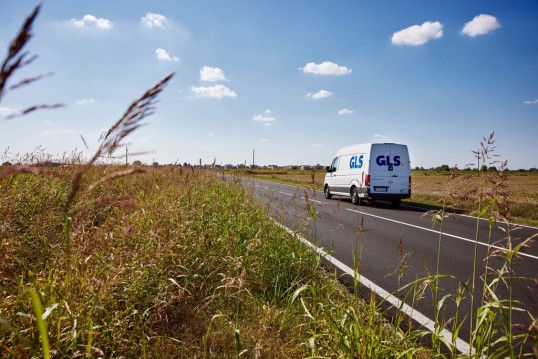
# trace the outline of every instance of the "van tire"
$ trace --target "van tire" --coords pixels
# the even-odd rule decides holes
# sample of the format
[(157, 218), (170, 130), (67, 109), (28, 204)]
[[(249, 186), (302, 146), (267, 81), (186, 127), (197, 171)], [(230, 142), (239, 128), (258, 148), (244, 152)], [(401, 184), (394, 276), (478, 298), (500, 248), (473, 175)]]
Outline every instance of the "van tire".
[(398, 207), (400, 205), (401, 201), (400, 199), (395, 199), (391, 200), (391, 205), (394, 207)]
[(356, 205), (360, 205), (359, 191), (358, 188), (354, 187), (351, 192), (351, 200), (352, 204)]
[(327, 185), (325, 185), (324, 190), (324, 194), (326, 199), (330, 199), (332, 198), (332, 194), (330, 192), (329, 186)]

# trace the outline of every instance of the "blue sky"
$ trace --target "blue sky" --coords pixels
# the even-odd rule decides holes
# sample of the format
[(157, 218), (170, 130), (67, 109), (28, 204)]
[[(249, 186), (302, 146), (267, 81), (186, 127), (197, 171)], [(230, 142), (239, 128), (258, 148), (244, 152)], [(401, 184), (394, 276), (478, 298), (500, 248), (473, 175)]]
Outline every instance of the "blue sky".
[[(197, 162), (230, 164), (252, 163), (252, 150), (256, 149), (256, 164), (329, 164), (338, 148), (349, 144), (375, 142), (397, 142), (409, 145), (412, 166), (464, 165), (475, 162), (471, 150), (477, 149), (483, 136), (496, 131), (497, 151), (512, 169), (538, 166), (536, 143), (538, 125), (538, 2), (531, 0), (513, 2), (497, 0), (457, 1), (318, 1), (186, 0), (104, 1), (61, 0), (44, 2), (28, 49), (40, 58), (19, 73), (15, 80), (52, 71), (53, 75), (30, 86), (6, 93), (0, 104), (0, 150), (8, 148), (11, 154), (31, 152), (38, 145), (54, 155), (78, 149), (89, 157), (97, 147), (99, 135), (120, 117), (130, 103), (169, 72), (177, 73), (160, 97), (157, 112), (128, 139), (130, 153), (149, 152), (136, 158), (148, 163)], [(36, 2), (0, 0), (0, 56), (4, 57), (10, 41)], [(40, 111), (25, 117), (6, 120), (2, 118), (37, 103), (64, 103), (65, 108)], [(84, 137), (91, 150), (85, 149), (80, 136)]]

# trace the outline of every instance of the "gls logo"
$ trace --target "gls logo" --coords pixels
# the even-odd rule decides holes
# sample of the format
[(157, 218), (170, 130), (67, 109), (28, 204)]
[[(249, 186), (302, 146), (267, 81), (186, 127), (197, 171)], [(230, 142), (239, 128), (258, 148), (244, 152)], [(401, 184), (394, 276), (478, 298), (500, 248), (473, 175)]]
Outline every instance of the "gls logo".
[(363, 164), (363, 159), (364, 155), (359, 155), (361, 156), (353, 156), (350, 158), (350, 162), (349, 164), (351, 169), (358, 168), (356, 169), (362, 168)]
[(394, 162), (391, 162), (391, 160), (390, 156), (387, 156), (381, 155), (377, 157), (376, 160), (377, 165), (382, 166), (400, 166), (401, 162), (400, 160), (400, 156), (394, 156), (393, 159)]

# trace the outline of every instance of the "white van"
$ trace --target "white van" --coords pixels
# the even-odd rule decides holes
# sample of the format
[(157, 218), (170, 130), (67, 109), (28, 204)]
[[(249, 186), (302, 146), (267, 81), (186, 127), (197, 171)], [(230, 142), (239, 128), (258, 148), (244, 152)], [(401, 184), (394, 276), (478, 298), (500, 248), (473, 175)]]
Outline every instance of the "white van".
[(330, 199), (333, 195), (350, 196), (353, 204), (360, 204), (360, 200), (390, 200), (393, 206), (399, 205), (402, 199), (411, 198), (411, 169), (407, 145), (388, 143), (375, 143), (373, 144), (360, 144), (344, 147), (337, 152), (331, 166), (325, 168), (327, 172), (324, 183), (325, 198)]

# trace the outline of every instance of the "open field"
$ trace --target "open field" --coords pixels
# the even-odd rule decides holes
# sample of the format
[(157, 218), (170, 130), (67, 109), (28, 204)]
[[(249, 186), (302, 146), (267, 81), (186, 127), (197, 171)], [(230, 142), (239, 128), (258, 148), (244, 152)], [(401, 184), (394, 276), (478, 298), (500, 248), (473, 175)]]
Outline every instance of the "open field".
[[(489, 177), (472, 175), (468, 176), (468, 172), (461, 172), (462, 177), (456, 178), (451, 177), (449, 172), (427, 171), (412, 171), (412, 197), (408, 200), (401, 202), (405, 204), (419, 205), (434, 208), (450, 208), (460, 213), (472, 214), (477, 207), (477, 196), (466, 198), (468, 193), (477, 188), (493, 184), (485, 183)], [(538, 226), (538, 173), (522, 172), (508, 172), (506, 180), (506, 192), (513, 221), (517, 223)], [(240, 173), (244, 175), (276, 182), (297, 185), (322, 191), (325, 171), (294, 171), (248, 170)]]

